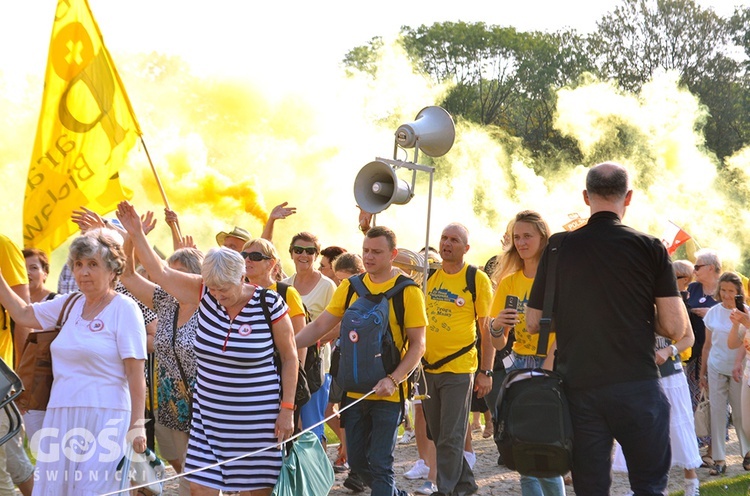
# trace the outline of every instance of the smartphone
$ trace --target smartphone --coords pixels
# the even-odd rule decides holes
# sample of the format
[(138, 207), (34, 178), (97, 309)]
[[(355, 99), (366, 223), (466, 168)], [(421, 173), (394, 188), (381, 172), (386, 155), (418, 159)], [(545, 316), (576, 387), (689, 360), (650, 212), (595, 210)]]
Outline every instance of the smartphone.
[(744, 296), (742, 295), (735, 295), (735, 302), (736, 308), (740, 311), (745, 312), (744, 300)]
[(512, 295), (508, 295), (506, 296), (505, 305), (504, 309), (515, 309), (517, 310), (519, 300), (517, 296)]

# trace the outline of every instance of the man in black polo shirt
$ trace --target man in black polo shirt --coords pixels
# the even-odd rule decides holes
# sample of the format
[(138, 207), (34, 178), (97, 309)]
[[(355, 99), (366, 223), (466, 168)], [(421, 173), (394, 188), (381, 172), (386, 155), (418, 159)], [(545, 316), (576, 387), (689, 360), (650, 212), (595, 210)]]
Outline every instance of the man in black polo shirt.
[(557, 334), (557, 369), (563, 376), (569, 401), (574, 430), (573, 482), (576, 494), (591, 496), (608, 495), (611, 483), (611, 452), (614, 438), (620, 442), (628, 465), (631, 488), (635, 495), (662, 494), (666, 487), (671, 461), (669, 430), (669, 404), (661, 388), (654, 354), (655, 332), (675, 341), (683, 336), (689, 324), (676, 284), (671, 262), (660, 240), (627, 227), (620, 222), (632, 197), (626, 169), (618, 164), (604, 163), (593, 167), (588, 173), (583, 198), (592, 213), (587, 225), (576, 231), (554, 235), (564, 236), (557, 255), (551, 255), (549, 249), (554, 237), (543, 254), (532, 289), (526, 315), (528, 332), (537, 333), (542, 312), (549, 256), (558, 256), (556, 289), (553, 316)]

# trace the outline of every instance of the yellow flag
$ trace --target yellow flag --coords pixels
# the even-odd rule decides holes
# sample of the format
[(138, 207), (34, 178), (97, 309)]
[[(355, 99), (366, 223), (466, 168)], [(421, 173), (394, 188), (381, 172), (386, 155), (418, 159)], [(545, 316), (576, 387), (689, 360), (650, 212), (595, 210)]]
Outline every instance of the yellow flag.
[(132, 197), (132, 192), (123, 189), (119, 180), (119, 169), (141, 132), (121, 81), (86, 0), (58, 0), (51, 38), (42, 104), (25, 193), (23, 227), (24, 245), (51, 252), (79, 228), (69, 219), (73, 210), (85, 206), (101, 214), (114, 210), (119, 201)]

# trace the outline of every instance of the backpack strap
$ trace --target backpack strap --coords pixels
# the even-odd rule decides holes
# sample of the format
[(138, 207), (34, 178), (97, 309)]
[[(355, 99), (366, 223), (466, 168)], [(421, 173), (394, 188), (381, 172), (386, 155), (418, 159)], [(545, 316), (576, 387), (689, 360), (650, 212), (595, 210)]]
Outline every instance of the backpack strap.
[(468, 290), (472, 297), (472, 302), (476, 305), (476, 276), (478, 268), (474, 265), (469, 264), (465, 273), (466, 277), (466, 286), (465, 290)]
[(552, 312), (554, 301), (556, 287), (557, 273), (557, 263), (559, 256), (559, 249), (566, 236), (565, 232), (550, 238), (545, 288), (545, 294), (540, 322), (539, 338), (537, 349), (537, 355), (546, 356), (552, 324)]
[[(431, 364), (422, 357), (421, 361), (422, 365), (425, 370), (433, 370), (438, 369), (447, 363), (471, 351), (476, 345), (477, 341), (476, 337), (473, 341), (455, 352)], [(475, 317), (476, 319), (476, 282), (477, 266), (468, 264), (465, 273), (467, 286), (466, 286), (465, 290), (470, 292), (474, 306)], [(430, 276), (435, 273), (435, 269), (430, 269)]]
[(289, 287), (289, 285), (285, 283), (281, 282), (277, 282), (276, 284), (277, 288), (277, 292), (286, 303), (287, 300), (287, 291)]
[(422, 357), (421, 361), (422, 365), (425, 370), (433, 370), (438, 369), (447, 363), (467, 353), (473, 349), (476, 345), (477, 340), (475, 339), (474, 341), (457, 351), (441, 359), (434, 363), (430, 364)]
[(359, 298), (364, 297), (370, 295), (371, 293), (364, 283), (365, 272), (349, 278), (350, 288), (349, 294), (347, 300), (347, 307), (350, 303), (351, 296), (355, 291)]
[(403, 275), (399, 275), (393, 287), (384, 293), (385, 299), (391, 299), (398, 326), (401, 330), (402, 340), (405, 346), (406, 341), (405, 326), (405, 307), (403, 295), (403, 290), (409, 286), (418, 286), (416, 282), (409, 278)]
[[(476, 274), (478, 269), (476, 265), (468, 264), (467, 269), (465, 274), (466, 278), (466, 283), (467, 285), (465, 289), (467, 291), (471, 294), (472, 300), (474, 302), (476, 302)], [(435, 268), (430, 268), (428, 272), (427, 281), (436, 273), (437, 269)]]
[[(272, 320), (269, 308), (268, 308), (266, 300), (266, 295), (268, 291), (266, 288), (260, 288), (260, 305), (262, 309), (265, 320), (269, 328), (272, 329)], [(275, 342), (274, 343), (274, 351), (277, 352)], [(273, 335), (272, 331), (271, 333), (272, 337)]]

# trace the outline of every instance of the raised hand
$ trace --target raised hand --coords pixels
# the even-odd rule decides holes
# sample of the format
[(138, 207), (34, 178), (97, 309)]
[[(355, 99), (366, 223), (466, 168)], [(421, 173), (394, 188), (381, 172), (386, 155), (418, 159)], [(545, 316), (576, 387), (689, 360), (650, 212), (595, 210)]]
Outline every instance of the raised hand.
[(141, 223), (142, 225), (142, 229), (145, 235), (148, 235), (154, 228), (157, 222), (154, 218), (154, 211), (147, 211), (146, 214), (140, 216)]
[(287, 217), (296, 213), (296, 207), (287, 207), (288, 202), (284, 202), (274, 207), (269, 216), (270, 219), (278, 220), (279, 219), (284, 219)]
[(165, 215), (165, 222), (170, 226), (174, 224), (179, 226), (179, 220), (177, 214), (172, 210), (166, 208), (164, 209)]
[(72, 221), (77, 224), (82, 233), (86, 232), (93, 229), (106, 227), (105, 223), (101, 216), (95, 212), (85, 207), (80, 207), (80, 210), (74, 210), (71, 216)]
[(132, 235), (144, 232), (143, 231), (143, 226), (141, 220), (133, 206), (128, 201), (123, 201), (118, 204), (118, 206), (116, 214), (121, 223), (128, 233)]
[(182, 237), (180, 241), (179, 246), (176, 246), (175, 249), (184, 248), (197, 248), (191, 235), (187, 235)]

